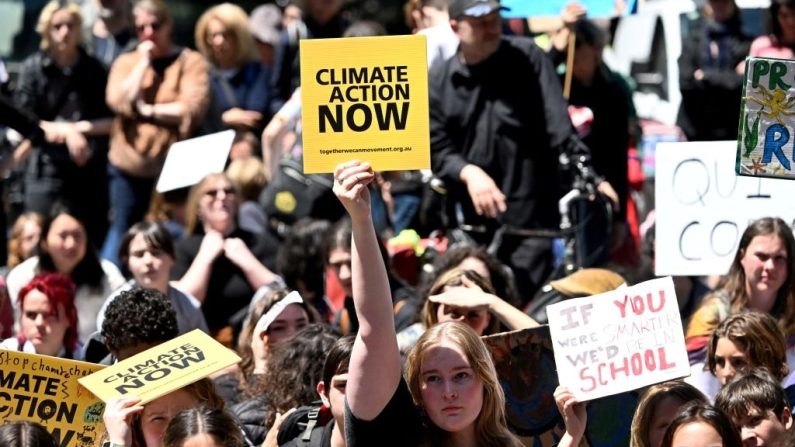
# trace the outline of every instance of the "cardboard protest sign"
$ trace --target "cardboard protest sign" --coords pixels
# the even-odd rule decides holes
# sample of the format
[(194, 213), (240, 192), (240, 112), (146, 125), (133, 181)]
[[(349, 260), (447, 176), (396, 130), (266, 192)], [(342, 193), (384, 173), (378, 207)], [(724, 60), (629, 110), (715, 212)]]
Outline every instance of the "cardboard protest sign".
[(83, 447), (100, 446), (104, 432), (104, 425), (102, 419), (104, 403), (78, 383), (78, 379), (100, 370), (104, 366), (53, 357), (6, 350), (0, 350), (0, 425), (14, 421), (29, 421), (41, 424), (55, 437), (60, 446)]
[[(492, 354), (500, 383), (505, 393), (507, 421), (512, 431), (521, 437), (524, 444), (541, 447), (551, 447), (557, 445), (565, 432), (565, 425), (557, 409), (553, 394), (558, 384), (554, 355), (548, 325), (533, 328), (497, 334), (483, 337), (484, 342)], [(636, 393), (629, 392), (594, 400), (588, 406), (588, 422), (585, 435), (585, 445), (592, 447), (610, 447), (629, 444), (631, 422), (638, 398)]]
[(742, 233), (752, 220), (766, 216), (777, 216), (789, 223), (795, 222), (795, 182), (779, 179), (738, 176), (734, 173), (736, 141), (719, 142), (659, 143), (656, 153), (655, 212), (655, 271), (657, 275), (695, 275), (726, 274), (733, 259)]
[(667, 277), (589, 297), (572, 299), (548, 306), (547, 311), (560, 384), (567, 387), (582, 402), (689, 375), (690, 367), (685, 346), (682, 324), (672, 279)]
[(164, 192), (185, 187), (189, 187), (196, 184), (209, 174), (223, 172), (233, 144), (235, 133), (233, 129), (206, 135), (177, 142), (170, 147), (162, 170), (156, 186), (157, 192)]
[(736, 172), (741, 175), (791, 178), (795, 178), (795, 155), (793, 151), (793, 129), (795, 122), (795, 61), (766, 58), (748, 57), (746, 61), (741, 108), (741, 117), (737, 143)]
[(122, 396), (140, 396), (142, 405), (240, 361), (240, 357), (202, 331), (197, 329), (125, 360), (87, 377), (80, 379), (80, 383), (106, 402), (112, 398)]
[(424, 35), (397, 36), (301, 40), (300, 47), (304, 173), (331, 173), (337, 164), (354, 159), (370, 162), (376, 171), (424, 169), (430, 168), (429, 121), (426, 45)]

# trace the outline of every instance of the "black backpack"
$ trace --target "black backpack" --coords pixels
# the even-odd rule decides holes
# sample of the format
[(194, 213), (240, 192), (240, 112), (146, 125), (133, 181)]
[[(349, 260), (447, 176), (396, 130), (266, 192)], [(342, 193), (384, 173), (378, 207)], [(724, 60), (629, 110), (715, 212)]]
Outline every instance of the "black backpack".
[(309, 217), (328, 220), (334, 222), (338, 220), (345, 214), (345, 210), (332, 192), (333, 180), (332, 176), (327, 174), (304, 174), (301, 161), (293, 159), (284, 159), (280, 163), (277, 171), (273, 179), (263, 191), (259, 198), (260, 205), (264, 208), (270, 228), (277, 235), (284, 237), (292, 224), (302, 217)]
[(314, 447), (320, 446), (325, 426), (332, 418), (329, 410), (321, 406), (319, 401), (313, 403), (314, 405), (299, 407), (285, 419), (279, 429), (277, 440), (279, 446)]

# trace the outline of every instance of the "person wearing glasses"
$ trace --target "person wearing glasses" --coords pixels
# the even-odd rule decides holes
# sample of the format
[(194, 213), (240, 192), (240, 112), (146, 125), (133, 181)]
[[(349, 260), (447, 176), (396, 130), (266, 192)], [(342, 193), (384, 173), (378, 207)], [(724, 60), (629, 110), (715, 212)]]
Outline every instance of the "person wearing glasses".
[(256, 235), (238, 227), (237, 219), (240, 196), (233, 183), (224, 173), (208, 175), (191, 189), (186, 208), (186, 237), (177, 243), (175, 265), (171, 273), (172, 279), (178, 280), (177, 286), (196, 297), (200, 301), (211, 334), (220, 341), (232, 345), (245, 317), (248, 306), (256, 290), (280, 279), (274, 272), (278, 242), (265, 235)]
[(111, 127), (108, 173), (109, 190), (113, 219), (102, 250), (103, 256), (119, 265), (118, 252), (120, 240), (131, 225), (143, 219), (149, 204), (154, 183), (162, 168), (169, 147), (177, 141), (191, 137), (205, 116), (209, 99), (208, 65), (200, 53), (173, 44), (171, 36), (173, 21), (162, 0), (140, 0), (133, 6), (133, 20), (139, 43), (136, 50), (119, 56), (111, 67), (106, 92), (107, 103), (116, 116)]

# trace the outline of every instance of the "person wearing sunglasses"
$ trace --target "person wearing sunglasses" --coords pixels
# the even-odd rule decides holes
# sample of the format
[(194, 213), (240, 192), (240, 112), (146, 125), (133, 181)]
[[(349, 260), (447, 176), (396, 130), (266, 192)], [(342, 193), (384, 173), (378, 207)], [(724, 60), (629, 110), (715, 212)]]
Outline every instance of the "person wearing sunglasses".
[(209, 174), (191, 189), (186, 208), (186, 237), (177, 243), (175, 265), (171, 273), (172, 279), (177, 280), (180, 288), (196, 297), (200, 302), (211, 334), (219, 341), (233, 345), (234, 335), (238, 333), (252, 297), (258, 288), (281, 280), (274, 272), (278, 242), (265, 235), (258, 235), (239, 228), (237, 219), (240, 196), (232, 181), (223, 173)]
[(175, 45), (172, 41), (173, 20), (162, 0), (140, 0), (133, 5), (133, 22), (139, 43), (136, 50), (120, 55), (111, 67), (106, 94), (107, 103), (116, 115), (111, 130), (108, 172), (109, 190), (113, 220), (102, 249), (103, 256), (119, 265), (118, 252), (121, 239), (131, 225), (142, 220), (149, 204), (154, 183), (162, 168), (169, 147), (175, 142), (192, 136), (205, 116), (209, 99), (208, 68), (204, 58), (197, 52)]

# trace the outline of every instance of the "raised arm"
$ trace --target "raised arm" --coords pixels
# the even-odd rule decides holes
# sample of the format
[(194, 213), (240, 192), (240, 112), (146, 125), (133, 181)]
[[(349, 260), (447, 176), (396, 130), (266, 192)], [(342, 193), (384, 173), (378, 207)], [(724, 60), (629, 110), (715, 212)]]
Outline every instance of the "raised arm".
[(398, 387), (401, 373), (400, 360), (392, 312), (391, 296), (386, 269), (379, 248), (370, 212), (370, 195), (367, 187), (374, 179), (374, 173), (369, 165), (353, 161), (336, 166), (335, 173), (334, 191), (350, 215), (352, 223), (352, 295), (360, 325), (352, 351), (349, 367), (349, 378), (346, 390), (346, 398), (351, 412), (358, 418), (371, 421), (382, 412)]

